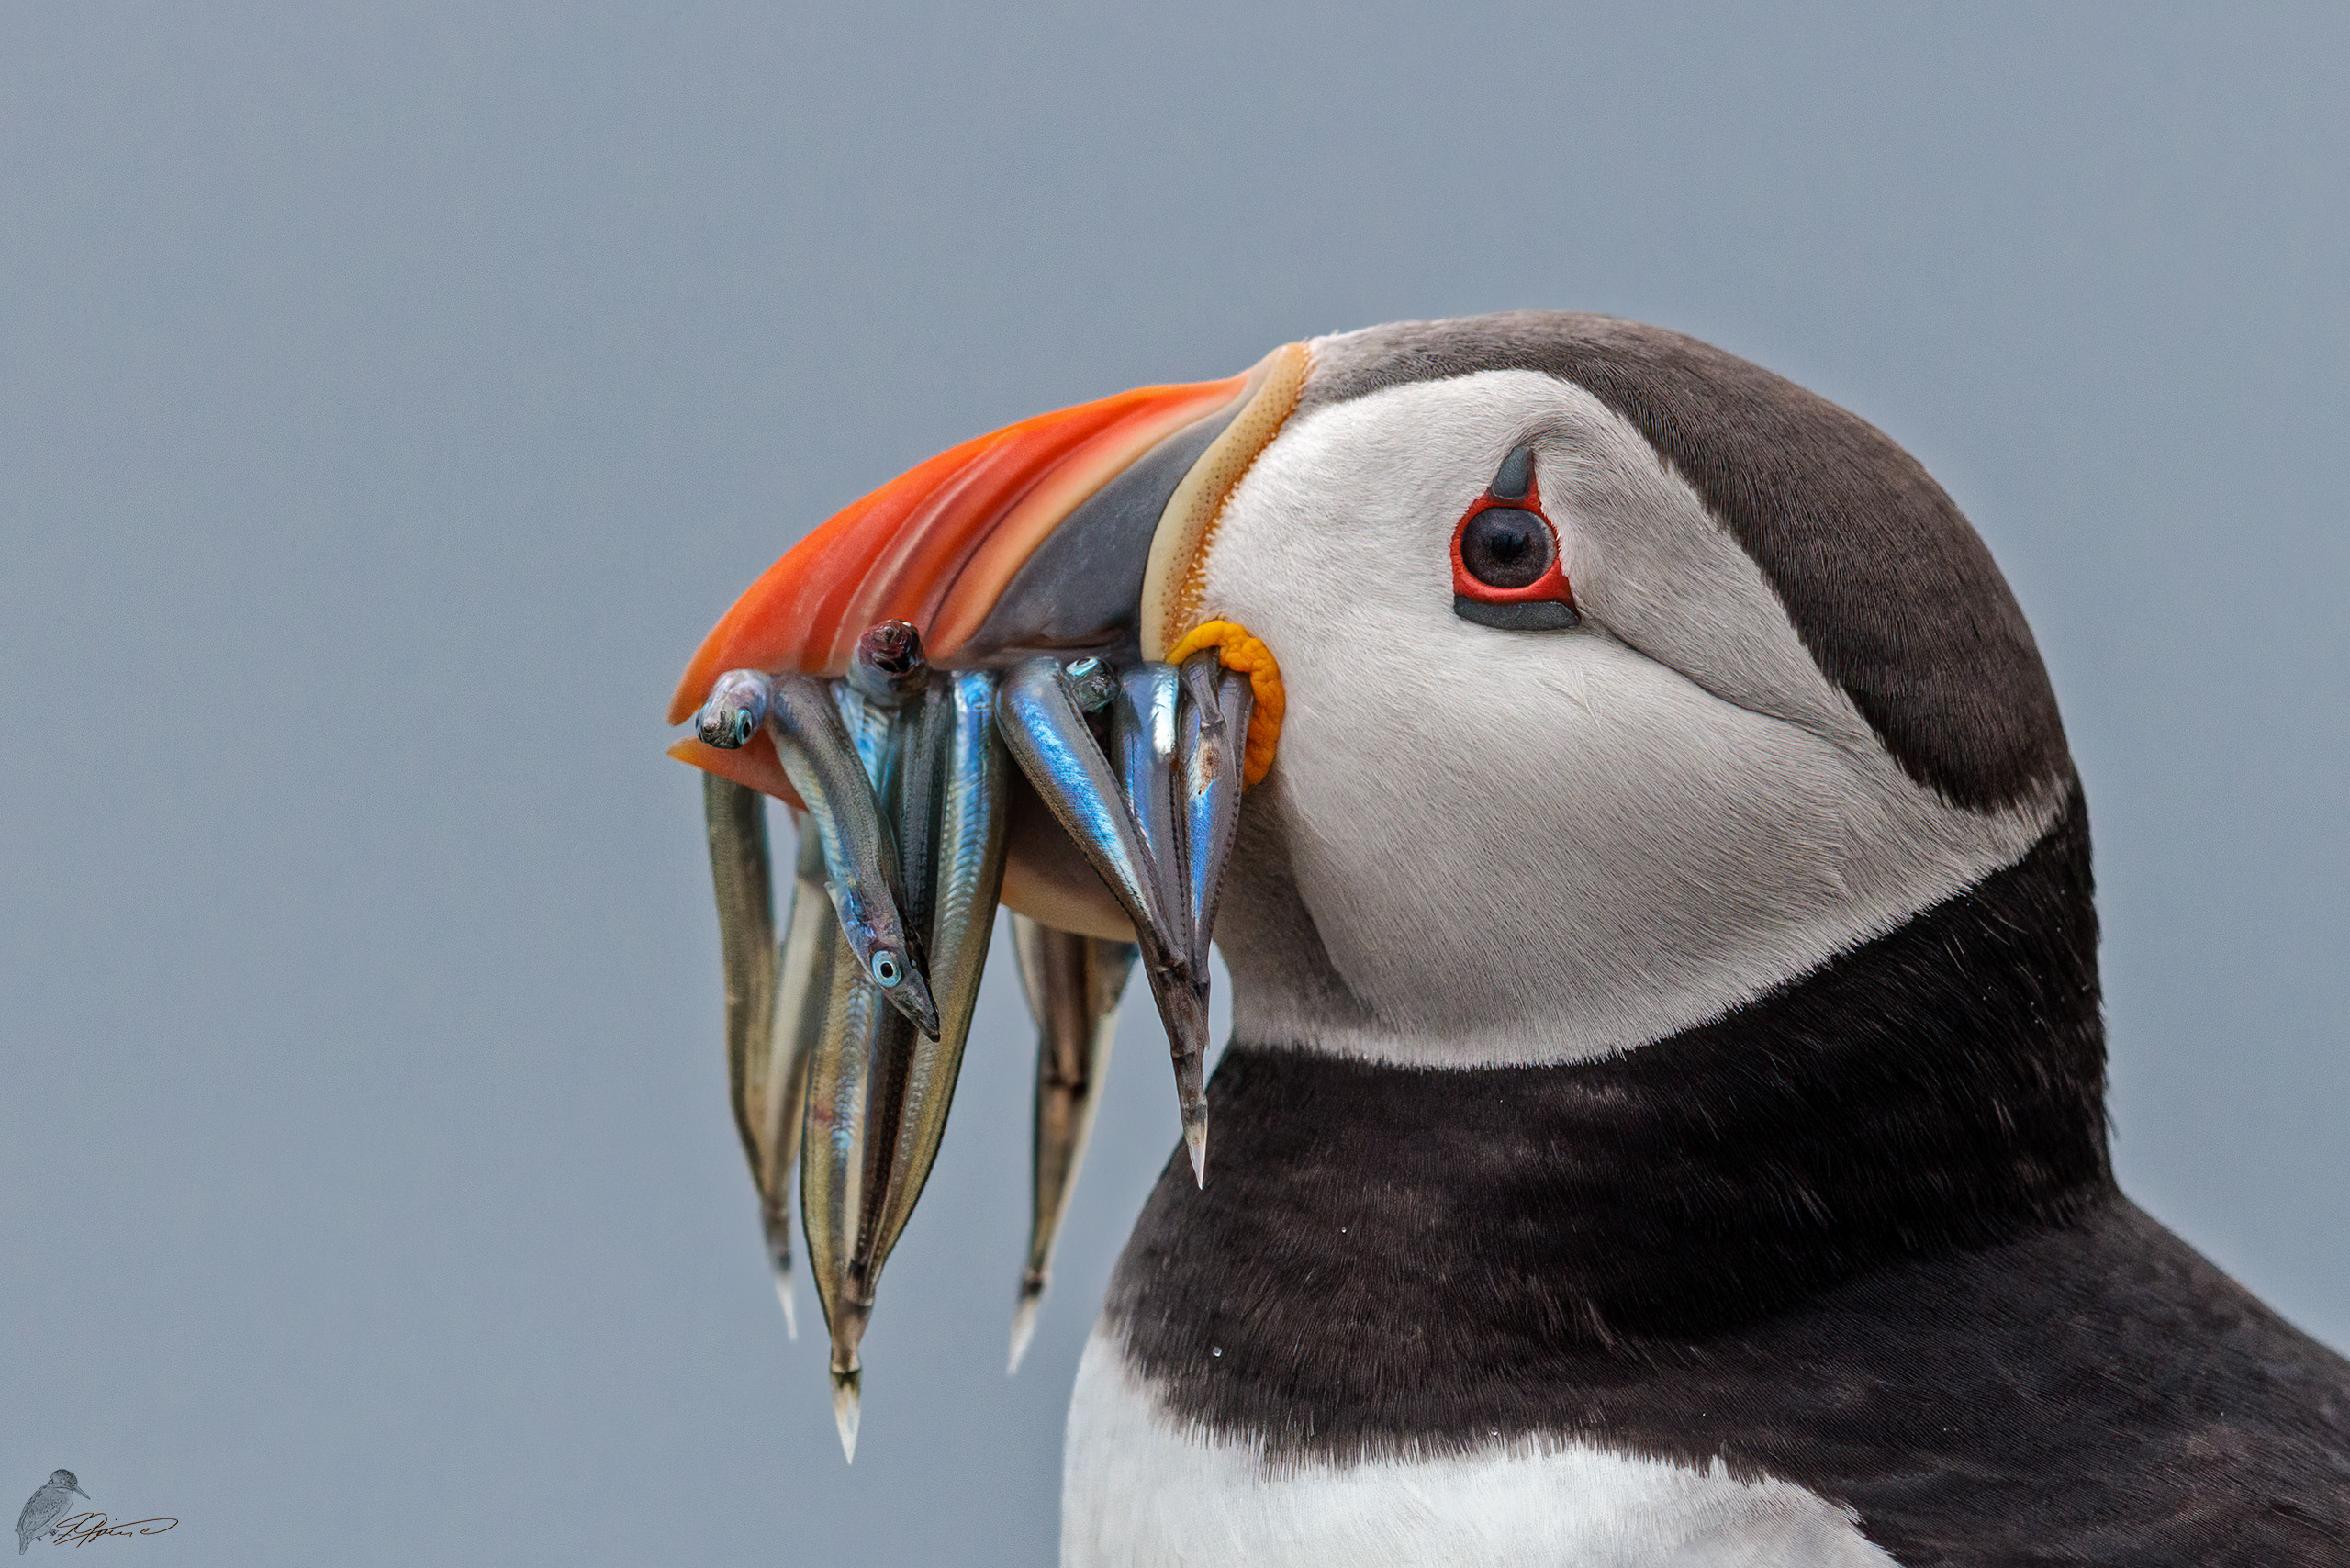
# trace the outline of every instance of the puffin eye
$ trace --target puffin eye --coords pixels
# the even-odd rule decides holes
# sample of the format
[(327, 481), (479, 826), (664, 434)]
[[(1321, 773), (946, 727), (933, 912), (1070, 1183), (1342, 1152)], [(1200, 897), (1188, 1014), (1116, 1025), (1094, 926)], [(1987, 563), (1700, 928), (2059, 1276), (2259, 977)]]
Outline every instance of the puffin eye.
[(1547, 522), (1537, 514), (1514, 508), (1492, 507), (1477, 513), (1464, 525), (1459, 537), (1460, 562), (1468, 575), (1487, 587), (1502, 589), (1524, 588), (1539, 581), (1555, 561), (1557, 551)]
[(1524, 442), (1506, 454), (1483, 495), (1472, 503), (1455, 530), (1452, 544), (1454, 610), (1463, 619), (1507, 632), (1570, 630), (1581, 622), (1561, 560), (1557, 533), (1542, 508), (1532, 444)]

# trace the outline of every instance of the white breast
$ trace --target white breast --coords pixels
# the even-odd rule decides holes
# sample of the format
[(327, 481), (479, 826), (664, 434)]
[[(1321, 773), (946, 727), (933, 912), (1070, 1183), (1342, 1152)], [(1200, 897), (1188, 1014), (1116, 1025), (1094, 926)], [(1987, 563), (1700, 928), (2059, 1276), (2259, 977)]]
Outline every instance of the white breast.
[(1790, 1482), (1733, 1480), (1718, 1462), (1707, 1471), (1569, 1443), (1518, 1440), (1459, 1456), (1270, 1467), (1255, 1446), (1181, 1429), (1129, 1371), (1113, 1341), (1097, 1329), (1080, 1366), (1067, 1436), (1061, 1556), (1063, 1568), (1506, 1568), (1540, 1563), (1591, 1568), (1888, 1568), (1895, 1561), (1862, 1535), (1849, 1512)]

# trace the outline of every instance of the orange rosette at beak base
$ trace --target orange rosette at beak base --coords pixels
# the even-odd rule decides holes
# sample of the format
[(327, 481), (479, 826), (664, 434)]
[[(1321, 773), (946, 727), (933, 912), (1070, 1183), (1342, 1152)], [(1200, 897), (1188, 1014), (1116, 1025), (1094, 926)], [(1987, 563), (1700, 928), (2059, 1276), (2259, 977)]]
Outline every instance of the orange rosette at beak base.
[[(845, 509), (804, 539), (759, 577), (724, 615), (694, 655), (671, 701), (668, 722), (681, 724), (693, 715), (718, 676), (732, 667), (835, 675), (845, 669), (857, 636), (875, 622), (900, 618), (920, 628), (932, 660), (949, 666), (1026, 560), (1068, 514), (1163, 439), (1230, 404), (1246, 387), (1246, 375), (1216, 382), (1147, 387), (1036, 417), (975, 439), (928, 460)], [(777, 794), (781, 770), (763, 735), (732, 756), (688, 740), (671, 755)], [(766, 752), (764, 767), (749, 761), (755, 748)], [(713, 766), (722, 756), (740, 767)]]
[(1276, 755), (1286, 705), (1278, 663), (1266, 644), (1236, 622), (1219, 619), (1203, 622), (1183, 635), (1167, 654), (1167, 663), (1180, 665), (1193, 653), (1212, 647), (1217, 651), (1222, 666), (1248, 678), (1252, 699), (1249, 724), (1244, 739), (1243, 786), (1257, 786), (1270, 770)]

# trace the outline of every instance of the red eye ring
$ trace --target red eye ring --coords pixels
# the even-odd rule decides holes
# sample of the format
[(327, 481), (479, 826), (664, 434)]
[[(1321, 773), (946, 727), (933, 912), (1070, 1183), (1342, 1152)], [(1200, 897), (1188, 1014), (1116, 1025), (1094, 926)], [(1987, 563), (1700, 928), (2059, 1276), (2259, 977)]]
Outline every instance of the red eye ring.
[[(1579, 621), (1555, 527), (1542, 509), (1530, 443), (1513, 450), (1487, 490), (1464, 511), (1453, 532), (1450, 548), (1456, 611), (1465, 619), (1509, 630), (1563, 630)], [(1520, 586), (1499, 586), (1472, 573), (1463, 540), (1470, 540), (1470, 555), (1489, 556), (1494, 553), (1488, 538), (1471, 539), (1471, 529), (1490, 513), (1507, 514), (1507, 526), (1529, 518), (1538, 522), (1546, 538), (1550, 559), (1538, 576)], [(1490, 523), (1481, 532), (1486, 537), (1497, 533), (1506, 553), (1496, 564), (1505, 568), (1525, 547), (1523, 542)]]

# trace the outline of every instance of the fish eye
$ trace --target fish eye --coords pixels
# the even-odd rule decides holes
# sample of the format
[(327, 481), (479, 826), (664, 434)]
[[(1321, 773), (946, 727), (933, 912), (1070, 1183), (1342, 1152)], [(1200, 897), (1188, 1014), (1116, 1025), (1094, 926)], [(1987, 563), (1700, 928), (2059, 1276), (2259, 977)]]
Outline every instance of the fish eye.
[(888, 952), (876, 954), (872, 967), (872, 971), (877, 981), (885, 988), (894, 988), (902, 977), (902, 971), (896, 958)]
[(1489, 588), (1508, 590), (1527, 588), (1540, 579), (1556, 559), (1556, 545), (1547, 522), (1536, 513), (1515, 508), (1490, 507), (1475, 514), (1463, 526), (1458, 538), (1461, 568), (1478, 582)]
[(1101, 658), (1089, 656), (1072, 662), (1066, 666), (1078, 705), (1082, 711), (1096, 712), (1107, 707), (1115, 693), (1116, 681), (1108, 666)]
[(741, 710), (734, 714), (733, 727), (735, 745), (738, 748), (747, 744), (752, 734), (754, 727), (750, 712), (746, 710)]

